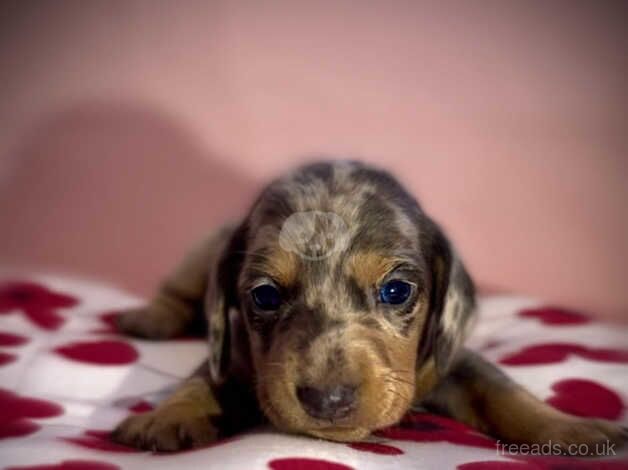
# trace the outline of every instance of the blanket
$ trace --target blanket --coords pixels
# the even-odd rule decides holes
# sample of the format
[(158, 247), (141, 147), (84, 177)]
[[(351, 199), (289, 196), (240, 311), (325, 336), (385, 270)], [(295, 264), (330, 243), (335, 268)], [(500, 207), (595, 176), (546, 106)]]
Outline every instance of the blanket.
[[(196, 469), (281, 470), (459, 469), (464, 470), (592, 468), (628, 469), (628, 456), (617, 448), (578, 449), (589, 457), (580, 459), (555, 455), (550, 448), (513, 452), (493, 439), (455, 421), (418, 410), (411, 411), (400, 424), (377, 432), (368, 442), (344, 444), (279, 433), (267, 425), (199, 449), (171, 454), (139, 451), (111, 443), (108, 432), (129, 413), (142, 413), (150, 410), (206, 357), (206, 341), (201, 338), (181, 338), (160, 343), (124, 337), (116, 332), (112, 319), (117, 310), (142, 304), (142, 300), (116, 288), (98, 283), (55, 276), (34, 275), (15, 279), (5, 276), (0, 283), (0, 468), (42, 470)], [(585, 314), (550, 306), (537, 300), (513, 295), (492, 295), (479, 298), (479, 320), (468, 344), (552, 406), (574, 415), (596, 417), (628, 423), (628, 328), (597, 322)]]

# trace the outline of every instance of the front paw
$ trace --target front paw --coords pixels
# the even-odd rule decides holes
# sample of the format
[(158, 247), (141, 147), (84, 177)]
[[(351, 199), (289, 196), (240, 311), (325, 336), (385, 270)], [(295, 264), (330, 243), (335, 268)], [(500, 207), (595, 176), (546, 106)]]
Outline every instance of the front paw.
[(628, 442), (628, 429), (611, 422), (599, 419), (570, 418), (549, 423), (543, 431), (539, 440), (542, 443), (550, 442), (558, 445), (565, 454), (576, 456), (613, 456), (614, 452), (623, 446)]
[(110, 438), (118, 443), (147, 450), (168, 452), (202, 446), (216, 440), (218, 436), (218, 431), (212, 423), (208, 414), (193, 403), (177, 403), (142, 414), (130, 416), (117, 426)]

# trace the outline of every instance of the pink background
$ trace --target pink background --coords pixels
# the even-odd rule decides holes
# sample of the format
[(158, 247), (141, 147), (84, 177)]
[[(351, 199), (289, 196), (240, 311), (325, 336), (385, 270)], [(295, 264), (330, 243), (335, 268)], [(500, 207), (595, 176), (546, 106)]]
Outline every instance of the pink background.
[(317, 154), (357, 157), (383, 165), (397, 173), (448, 231), (480, 285), (531, 294), (611, 318), (628, 318), (628, 211), (626, 105), (627, 43), (625, 3), (565, 1), (403, 2), (315, 2), (6, 1), (0, 4), (0, 255), (1, 264), (59, 271), (108, 280), (146, 295), (189, 246), (207, 230), (242, 213), (259, 187), (279, 172)]

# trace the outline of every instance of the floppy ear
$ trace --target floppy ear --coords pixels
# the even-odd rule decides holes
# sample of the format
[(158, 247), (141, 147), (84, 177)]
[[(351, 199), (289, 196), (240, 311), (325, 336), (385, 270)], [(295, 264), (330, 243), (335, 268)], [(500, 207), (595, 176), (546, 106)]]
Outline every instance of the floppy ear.
[(425, 234), (425, 247), (427, 254), (431, 285), (428, 316), (419, 347), (419, 364), (425, 361), (433, 356), (438, 374), (444, 376), (452, 363), (470, 328), (475, 308), (475, 291), (473, 283), (463, 264), (440, 228), (432, 221), (428, 219), (427, 230)]
[(241, 332), (235, 330), (233, 323), (238, 321), (240, 313), (237, 291), (237, 280), (241, 268), (245, 250), (245, 224), (225, 232), (218, 242), (217, 251), (217, 256), (210, 266), (205, 301), (205, 311), (208, 327), (209, 349), (209, 370), (213, 384), (220, 384), (225, 381), (231, 364), (233, 343), (242, 339)]

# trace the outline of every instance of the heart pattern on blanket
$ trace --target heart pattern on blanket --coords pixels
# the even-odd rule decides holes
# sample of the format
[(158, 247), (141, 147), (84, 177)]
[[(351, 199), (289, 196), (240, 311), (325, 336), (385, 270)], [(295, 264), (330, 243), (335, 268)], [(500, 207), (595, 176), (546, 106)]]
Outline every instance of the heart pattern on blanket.
[(96, 341), (84, 341), (74, 342), (54, 348), (54, 352), (70, 360), (96, 365), (126, 365), (134, 362), (138, 359), (139, 354), (135, 348), (130, 344), (126, 342), (117, 340), (100, 340)]
[(8, 467), (4, 470), (121, 470), (118, 466), (103, 462), (88, 460), (67, 460), (57, 464), (49, 464), (29, 466), (18, 466)]
[(8, 353), (0, 352), (0, 367), (4, 365), (8, 364), (16, 360), (17, 356), (13, 354)]
[(515, 353), (503, 357), (498, 361), (504, 365), (514, 366), (546, 364), (555, 363), (563, 361), (570, 355), (576, 355), (594, 361), (624, 363), (628, 363), (628, 350), (620, 349), (601, 348), (589, 347), (576, 344), (566, 343), (545, 343), (526, 347)]
[(355, 443), (348, 444), (349, 447), (360, 451), (369, 452), (377, 454), (388, 455), (399, 455), (404, 453), (400, 448), (385, 444), (369, 442), (357, 442)]
[(37, 431), (40, 427), (30, 419), (41, 418), (47, 418), (57, 416), (63, 413), (63, 408), (56, 404), (45, 400), (19, 396), (8, 390), (0, 389), (0, 418), (0, 439), (5, 438), (27, 435)]
[(581, 313), (552, 306), (538, 308), (521, 310), (518, 315), (523, 318), (535, 318), (544, 324), (549, 325), (578, 325), (590, 323), (592, 321), (590, 317)]
[(426, 413), (409, 413), (398, 425), (376, 431), (375, 435), (386, 438), (405, 441), (424, 442), (446, 442), (463, 445), (485, 448), (495, 449), (495, 440), (481, 434), (472, 428), (461, 423), (445, 417)]
[[(37, 282), (16, 281), (0, 285), (0, 366), (0, 383), (17, 384), (16, 390), (0, 389), (0, 460), (12, 470), (103, 470), (138, 469), (148, 466), (157, 470), (171, 468), (176, 454), (186, 454), (181, 470), (203, 466), (221, 452), (238, 462), (259, 470), (356, 470), (360, 468), (415, 468), (419, 443), (422, 462), (428, 467), (457, 468), (462, 470), (601, 469), (617, 470), (628, 467), (627, 461), (576, 460), (568, 458), (536, 458), (509, 455), (495, 458), (496, 441), (465, 425), (441, 416), (412, 411), (397, 425), (377, 431), (371, 441), (346, 444), (331, 443), (287, 435), (252, 432), (221, 440), (200, 448), (174, 453), (144, 452), (119, 445), (110, 441), (110, 429), (125, 412), (138, 413), (149, 411), (174, 385), (191, 371), (178, 371), (178, 358), (173, 357), (168, 342), (153, 343), (120, 336), (115, 327), (116, 309), (128, 304), (128, 296), (111, 297), (110, 305), (101, 299), (108, 296), (99, 286), (95, 291), (95, 298), (74, 309), (79, 303), (77, 292), (87, 301), (90, 289), (83, 284), (67, 294)], [(510, 314), (512, 329), (525, 322), (535, 328), (537, 345), (522, 340), (520, 349), (504, 354), (511, 336), (501, 337), (498, 331), (480, 338), (476, 344), (481, 351), (506, 365), (544, 371), (545, 389), (551, 388), (553, 394), (545, 401), (560, 410), (575, 415), (620, 420), (625, 418), (626, 388), (610, 388), (603, 373), (597, 373), (600, 363), (607, 363), (619, 368), (628, 363), (628, 352), (621, 341), (606, 343), (598, 337), (588, 345), (581, 327), (595, 320), (578, 312), (546, 306), (521, 310), (503, 308), (503, 296), (499, 301), (501, 319)], [(51, 387), (64, 406), (40, 398), (47, 389), (38, 380), (66, 381), (69, 387)], [(173, 340), (183, 355), (198, 347), (184, 343), (198, 338), (183, 336)], [(585, 358), (567, 372), (560, 364), (571, 356)], [(48, 369), (29, 370), (32, 364), (59, 368), (47, 376)], [(558, 375), (548, 374), (542, 369), (548, 365), (555, 367)], [(13, 314), (22, 314), (28, 323), (15, 322)], [(94, 383), (104, 391), (92, 397)], [(552, 341), (559, 327), (562, 342)], [(51, 453), (39, 453), (43, 445), (50, 447)], [(37, 374), (26, 381), (21, 377), (28, 373)], [(258, 440), (273, 437), (272, 445)], [(78, 370), (82, 376), (80, 382), (73, 379)], [(609, 327), (613, 334), (617, 338), (617, 327)], [(304, 447), (294, 446), (294, 442), (304, 442)], [(49, 361), (53, 356), (62, 360)]]
[(353, 468), (343, 464), (319, 459), (303, 458), (284, 458), (280, 459), (275, 459), (269, 462), (268, 467), (273, 470), (354, 470)]
[(119, 311), (106, 311), (98, 316), (102, 327), (91, 330), (91, 333), (104, 334), (116, 334), (120, 333), (117, 327), (116, 323), (116, 319), (119, 315)]
[(65, 321), (64, 317), (57, 312), (57, 309), (73, 307), (78, 304), (78, 300), (74, 297), (51, 290), (39, 284), (26, 281), (13, 281), (0, 284), (0, 314), (6, 314), (16, 311), (21, 311), (32, 323), (45, 330), (58, 330)]
[(11, 333), (4, 331), (0, 331), (0, 347), (13, 347), (20, 346), (27, 343), (29, 340), (28, 338), (23, 336)]
[(613, 391), (593, 381), (584, 379), (564, 379), (552, 385), (553, 395), (545, 401), (561, 411), (578, 416), (614, 420), (621, 416), (625, 407), (620, 397)]
[(151, 403), (149, 403), (143, 400), (141, 400), (129, 407), (129, 411), (136, 413), (142, 413), (146, 412), (151, 411), (155, 408), (154, 407)]

